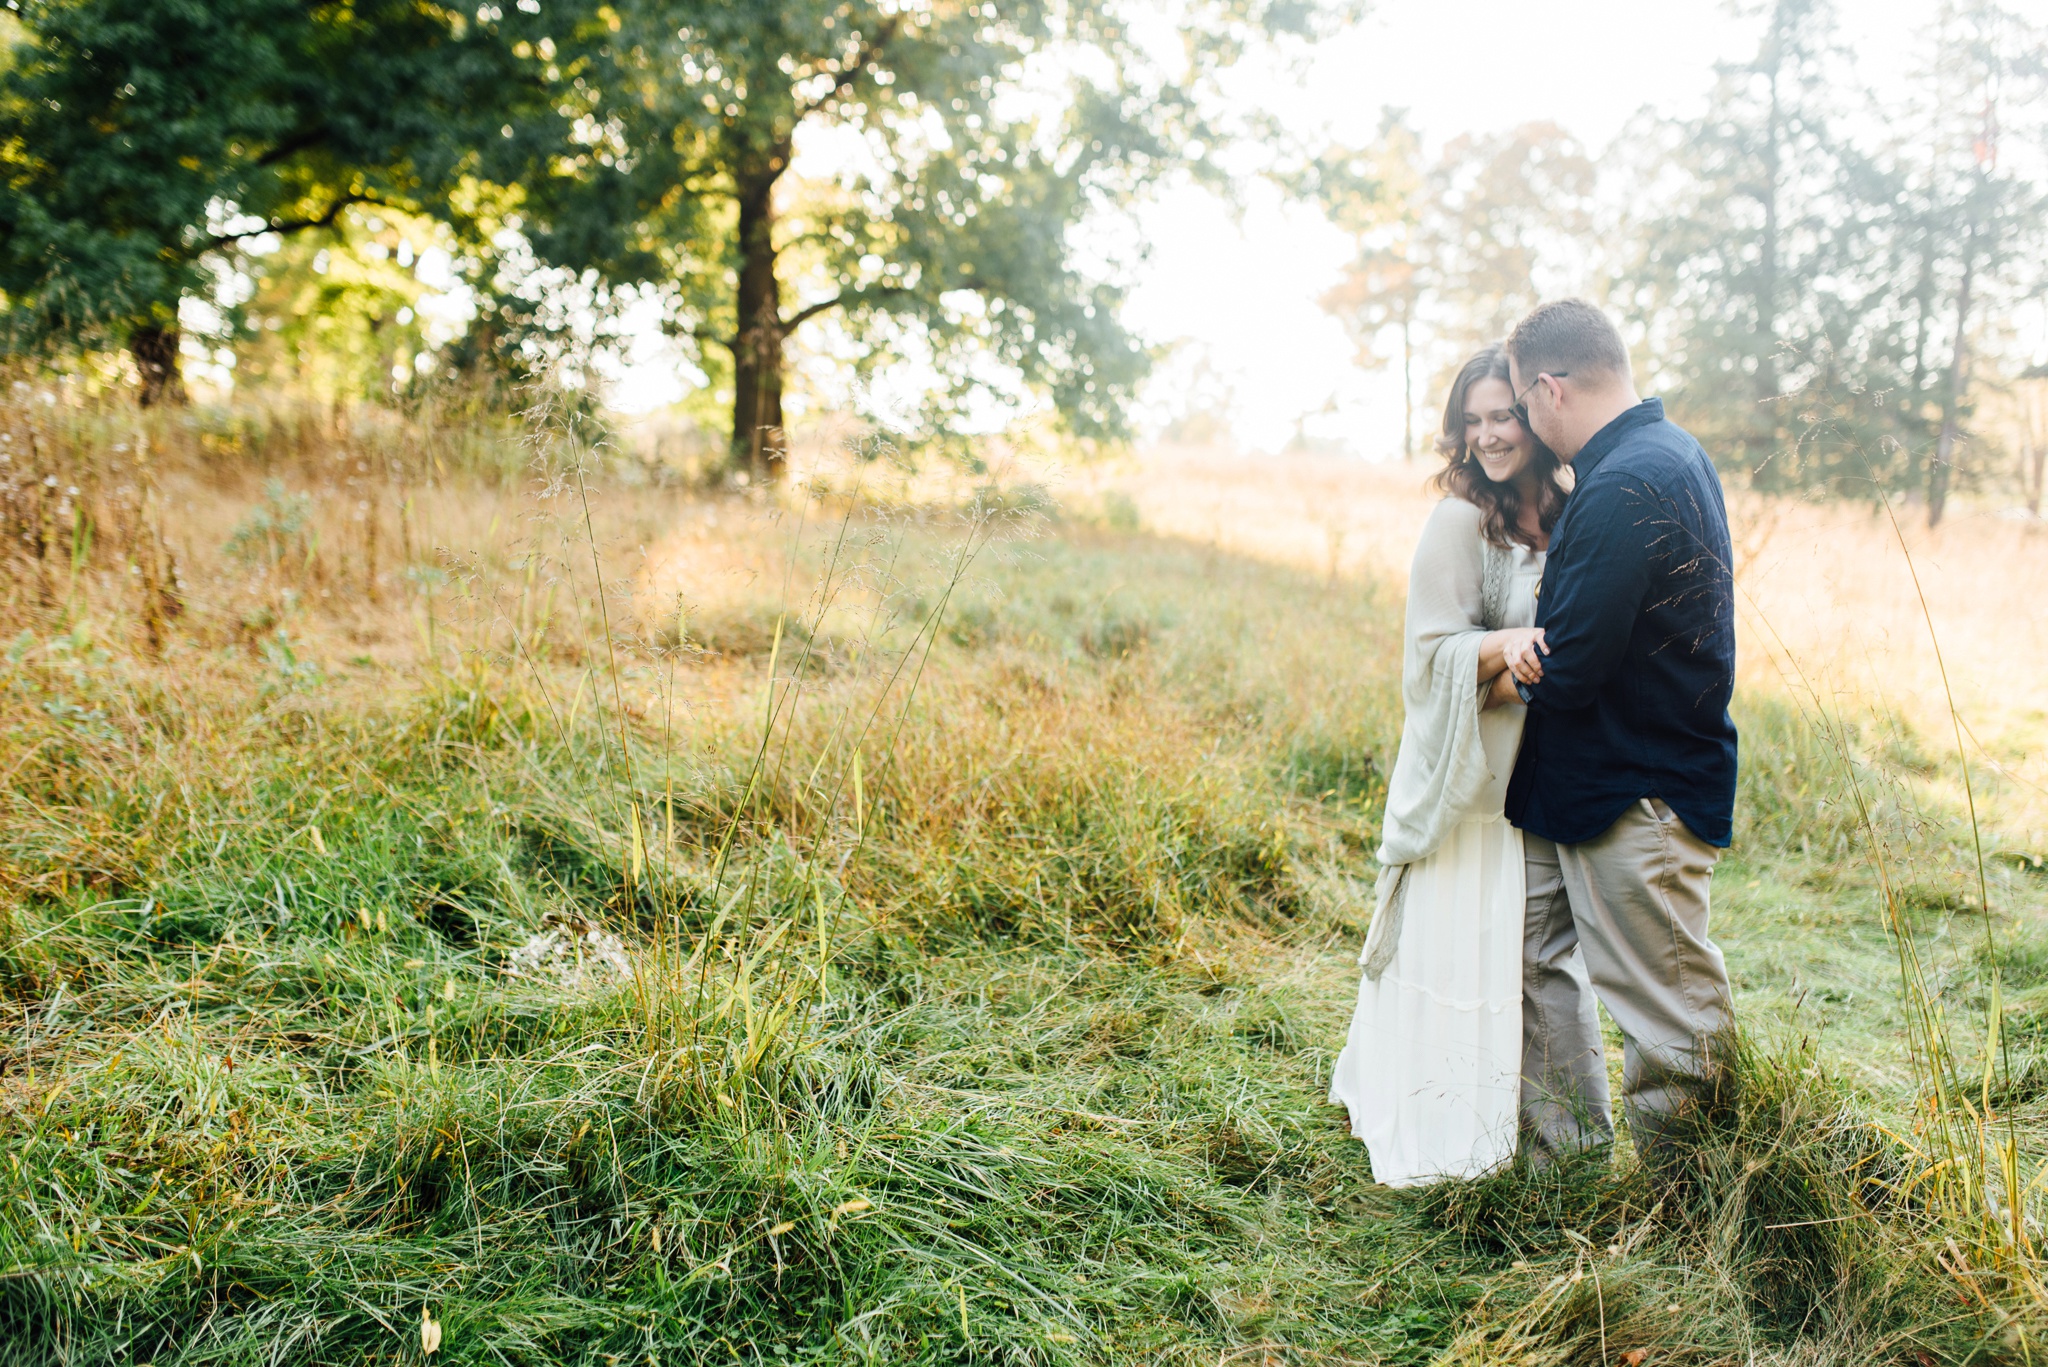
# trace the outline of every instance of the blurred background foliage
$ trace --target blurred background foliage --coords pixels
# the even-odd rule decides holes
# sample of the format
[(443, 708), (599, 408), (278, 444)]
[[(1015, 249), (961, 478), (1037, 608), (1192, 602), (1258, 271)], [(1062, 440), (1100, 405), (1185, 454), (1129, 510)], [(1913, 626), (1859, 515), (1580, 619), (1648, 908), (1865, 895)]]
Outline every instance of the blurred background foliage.
[(2017, 491), (2039, 511), (2043, 384), (2015, 325), (2046, 289), (2048, 38), (2035, 14), (1983, 0), (1943, 4), (1910, 86), (1873, 90), (1863, 83), (1839, 8), (1825, 0), (1771, 0), (1754, 57), (1724, 65), (1703, 114), (1675, 119), (1646, 108), (1598, 160), (1563, 128), (1545, 123), (1451, 141), (1431, 158), (1405, 117), (1391, 112), (1373, 144), (1329, 149), (1288, 178), (1357, 238), (1357, 259), (1325, 303), (1349, 325), (1367, 365), (1399, 364), (1431, 393), (1472, 348), (1503, 336), (1515, 317), (1564, 282), (1592, 294), (1629, 323), (1644, 392), (1660, 393), (1730, 472), (1759, 488), (1869, 496), (1875, 482), (1924, 501), (1929, 522), (1939, 522), (1955, 484)]
[(1905, 85), (1871, 89), (1832, 0), (1770, 0), (1753, 56), (1724, 65), (1702, 112), (1680, 119), (1647, 108), (1603, 151), (1546, 122), (1432, 143), (1397, 109), (1360, 145), (1317, 145), (1230, 100), (1227, 72), (1248, 53), (1298, 55), (1357, 16), (1355, 6), (1195, 0), (1165, 6), (807, 1), (770, 7), (678, 0), (529, 0), (464, 9), (379, 0), (8, 0), (0, 32), (0, 319), (14, 352), (88, 357), (151, 403), (180, 400), (188, 367), (302, 388), (316, 400), (402, 400), (457, 377), (474, 392), (550, 371), (588, 379), (594, 354), (660, 335), (685, 378), (690, 415), (734, 472), (779, 478), (794, 414), (814, 411), (825, 371), (915, 440), (959, 450), (1008, 425), (1091, 443), (1131, 435), (1134, 401), (1155, 357), (1121, 317), (1137, 244), (1113, 245), (1101, 226), (1160, 187), (1205, 179), (1232, 196), (1273, 179), (1354, 238), (1354, 259), (1324, 302), (1349, 329), (1363, 366), (1401, 369), (1409, 454), (1425, 443), (1419, 396), (1546, 294), (1588, 292), (1626, 320), (1645, 381), (1746, 485), (1862, 497), (1880, 483), (1941, 519), (1954, 490), (1988, 491), (2038, 510), (2048, 441), (2048, 382), (2034, 353), (2048, 277), (2048, 39), (2037, 16), (1995, 0), (1944, 0)]

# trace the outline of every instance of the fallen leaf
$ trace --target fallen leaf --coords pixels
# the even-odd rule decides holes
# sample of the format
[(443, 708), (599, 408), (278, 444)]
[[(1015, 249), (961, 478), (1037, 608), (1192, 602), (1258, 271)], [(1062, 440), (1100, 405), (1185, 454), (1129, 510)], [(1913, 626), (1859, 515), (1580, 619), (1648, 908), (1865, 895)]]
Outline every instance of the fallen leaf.
[(1642, 1367), (1648, 1357), (1648, 1348), (1639, 1348), (1630, 1350), (1622, 1354), (1620, 1360), (1627, 1367)]
[(423, 1307), (420, 1335), (423, 1354), (430, 1356), (437, 1352), (442, 1342), (443, 1333), (441, 1324)]

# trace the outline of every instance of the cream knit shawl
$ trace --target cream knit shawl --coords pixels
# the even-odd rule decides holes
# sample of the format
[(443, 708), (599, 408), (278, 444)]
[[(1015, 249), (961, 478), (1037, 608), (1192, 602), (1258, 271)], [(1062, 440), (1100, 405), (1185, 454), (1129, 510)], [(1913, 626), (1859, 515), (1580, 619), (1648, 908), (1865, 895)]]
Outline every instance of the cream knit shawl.
[(1391, 960), (1398, 943), (1406, 867), (1434, 853), (1485, 792), (1491, 778), (1479, 726), (1484, 691), (1477, 676), (1481, 640), (1504, 621), (1512, 564), (1510, 552), (1487, 542), (1481, 534), (1481, 511), (1474, 505), (1452, 496), (1437, 504), (1424, 527), (1411, 568), (1404, 638), (1403, 697), (1405, 712), (1402, 736), (1388, 788), (1373, 920), (1361, 958), (1368, 977), (1376, 980)]

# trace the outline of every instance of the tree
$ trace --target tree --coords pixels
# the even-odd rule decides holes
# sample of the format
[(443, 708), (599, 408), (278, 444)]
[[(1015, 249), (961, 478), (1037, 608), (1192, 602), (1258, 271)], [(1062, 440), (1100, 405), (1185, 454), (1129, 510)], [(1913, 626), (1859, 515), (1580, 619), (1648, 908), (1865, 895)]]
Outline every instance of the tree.
[(1405, 378), (1404, 454), (1413, 448), (1413, 373), (1419, 356), (1440, 376), (1481, 345), (1504, 339), (1515, 321), (1587, 257), (1595, 174), (1592, 161), (1572, 138), (1553, 123), (1531, 123), (1497, 135), (1468, 135), (1455, 139), (1424, 169), (1416, 134), (1399, 115), (1388, 115), (1372, 148), (1327, 152), (1300, 182), (1356, 241), (1357, 255), (1322, 303), (1345, 322), (1367, 364), (1381, 364), (1379, 342), (1391, 330), (1397, 338)]
[(1651, 129), (1679, 183), (1635, 228), (1635, 253), (1616, 273), (1638, 283), (1628, 309), (1647, 329), (1676, 414), (1757, 487), (1869, 491), (1872, 480), (1925, 499), (1931, 524), (1943, 515), (1972, 405), (1972, 361), (1988, 316), (2037, 288), (2027, 273), (2039, 257), (2042, 187), (1998, 161), (1999, 118), (2039, 104), (2041, 31), (1996, 5), (1973, 0), (1945, 6), (1916, 98), (1892, 117), (1887, 136), (1867, 146), (1843, 134), (1833, 117), (1853, 108), (1857, 86), (1826, 0), (1773, 0), (1755, 58), (1724, 68), (1703, 119)]
[(253, 238), (330, 225), (352, 204), (425, 204), (476, 165), (476, 153), (520, 92), (535, 89), (496, 23), (412, 0), (9, 0), (22, 29), (0, 84), (0, 278), (12, 341), (19, 347), (52, 339), (103, 338), (126, 346), (137, 366), (144, 405), (178, 397), (179, 301), (208, 287), (208, 256)]
[(1675, 410), (1717, 454), (1761, 486), (1786, 485), (1804, 474), (1781, 455), (1798, 444), (1798, 419), (1786, 402), (1788, 394), (1825, 376), (1856, 349), (1845, 330), (1867, 315), (1850, 266), (1866, 254), (1856, 243), (1858, 187), (1864, 187), (1826, 116), (1845, 101), (1835, 73), (1834, 19), (1828, 0), (1773, 0), (1754, 58), (1722, 67), (1706, 113), (1667, 139), (1684, 180), (1675, 200), (1641, 223), (1637, 254), (1619, 272), (1640, 283), (1648, 297), (1637, 302), (1643, 311), (1665, 315), (1653, 329)]
[(1939, 428), (1925, 486), (1929, 526), (1941, 522), (1960, 453), (1972, 382), (1973, 345), (1985, 296), (2028, 290), (2019, 275), (2030, 268), (2038, 275), (2048, 191), (2000, 164), (2001, 116), (2039, 102), (2048, 73), (2048, 32), (2009, 9), (1983, 0), (1963, 0), (1943, 7), (1931, 80), (1933, 137), (1923, 191), (1930, 266), (1947, 259), (1951, 281), (1948, 353), (1939, 378)]
[[(1201, 134), (1186, 82), (1153, 72), (1115, 8), (1101, 0), (903, 5), (884, 0), (792, 0), (773, 6), (715, 0), (621, 0), (554, 36), (548, 70), (558, 102), (575, 117), (566, 143), (542, 150), (525, 180), (518, 224), (542, 260), (620, 286), (652, 287), (667, 303), (669, 324), (708, 372), (730, 381), (732, 459), (770, 479), (784, 467), (784, 393), (790, 338), (831, 317), (864, 369), (908, 353), (942, 377), (934, 403), (955, 413), (976, 400), (1045, 392), (1070, 432), (1114, 436), (1148, 357), (1118, 321), (1119, 290), (1083, 271), (1072, 229), (1178, 161)], [(1250, 1), (1209, 5), (1200, 61), (1228, 60), (1230, 44), (1313, 15), (1308, 8)]]
[(2014, 388), (2013, 403), (2019, 462), (2019, 478), (2029, 514), (2040, 516), (2045, 483), (2048, 483), (2048, 365), (2037, 365), (2022, 373)]
[(1479, 346), (1504, 340), (1514, 323), (1550, 292), (1579, 273), (1592, 232), (1593, 162), (1576, 140), (1554, 123), (1534, 122), (1497, 135), (1466, 135), (1449, 142), (1428, 175), (1426, 210), (1420, 224), (1420, 260), (1430, 284), (1433, 332), (1441, 345), (1440, 364), (1453, 367)]
[(1412, 458), (1414, 443), (1414, 373), (1422, 282), (1418, 269), (1418, 240), (1424, 186), (1420, 141), (1402, 111), (1385, 111), (1375, 146), (1360, 150), (1337, 149), (1325, 154), (1312, 170), (1310, 187), (1333, 223), (1353, 236), (1356, 254), (1339, 284), (1323, 295), (1321, 306), (1338, 317), (1355, 344), (1360, 365), (1373, 370), (1393, 362), (1382, 348), (1386, 333), (1395, 333), (1403, 392), (1403, 459)]

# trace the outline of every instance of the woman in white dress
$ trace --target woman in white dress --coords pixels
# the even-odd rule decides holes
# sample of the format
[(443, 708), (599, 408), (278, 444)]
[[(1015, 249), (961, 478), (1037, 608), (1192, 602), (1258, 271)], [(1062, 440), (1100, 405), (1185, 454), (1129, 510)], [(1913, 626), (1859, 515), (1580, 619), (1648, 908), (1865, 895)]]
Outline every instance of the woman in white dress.
[(1374, 918), (1360, 962), (1366, 967), (1348, 1040), (1334, 1067), (1330, 1100), (1348, 1106), (1353, 1133), (1367, 1144), (1376, 1180), (1396, 1187), (1484, 1174), (1511, 1159), (1516, 1147), (1520, 1075), (1524, 874), (1522, 836), (1503, 817), (1503, 802), (1526, 714), (1504, 669), (1504, 651), (1541, 638), (1532, 624), (1545, 547), (1564, 502), (1558, 461), (1524, 425), (1500, 347), (1489, 347), (1468, 360), (1450, 389), (1439, 447), (1448, 462), (1432, 483), (1447, 495), (1426, 521), (1411, 570), (1403, 668), (1404, 728), (1389, 786)]

